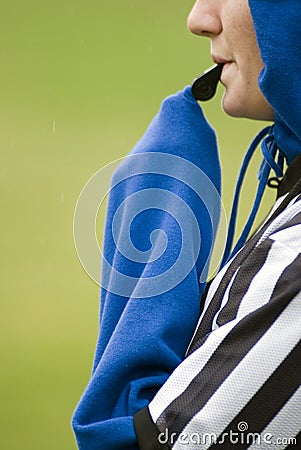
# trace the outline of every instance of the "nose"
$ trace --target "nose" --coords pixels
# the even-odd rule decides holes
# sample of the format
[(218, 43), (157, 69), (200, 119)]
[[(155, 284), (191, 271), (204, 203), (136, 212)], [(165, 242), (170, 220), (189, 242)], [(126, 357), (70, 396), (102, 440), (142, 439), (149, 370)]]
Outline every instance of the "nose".
[(187, 23), (188, 29), (193, 33), (197, 35), (210, 37), (219, 34), (222, 30), (222, 24), (220, 12), (221, 6), (221, 0), (197, 0), (192, 9), (188, 18)]

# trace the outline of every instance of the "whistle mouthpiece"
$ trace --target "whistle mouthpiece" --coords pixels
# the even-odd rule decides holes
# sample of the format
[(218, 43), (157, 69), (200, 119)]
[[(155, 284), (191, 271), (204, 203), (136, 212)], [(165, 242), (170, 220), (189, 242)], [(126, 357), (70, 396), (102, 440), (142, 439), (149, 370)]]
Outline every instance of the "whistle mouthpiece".
[(218, 64), (206, 70), (200, 77), (195, 79), (192, 85), (192, 93), (195, 99), (201, 101), (205, 101), (209, 100), (214, 97), (221, 74), (222, 70), (224, 64)]

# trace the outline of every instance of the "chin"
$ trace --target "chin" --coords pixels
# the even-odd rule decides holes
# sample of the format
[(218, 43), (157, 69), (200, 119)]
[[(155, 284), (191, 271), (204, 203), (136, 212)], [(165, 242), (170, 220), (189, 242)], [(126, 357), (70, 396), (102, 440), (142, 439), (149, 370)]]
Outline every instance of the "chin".
[(272, 108), (262, 95), (260, 97), (257, 101), (253, 99), (252, 100), (242, 97), (238, 94), (234, 96), (235, 95), (230, 95), (226, 91), (223, 97), (222, 102), (222, 107), (225, 113), (232, 117), (242, 118), (246, 118), (254, 120), (265, 121), (274, 121), (274, 112)]

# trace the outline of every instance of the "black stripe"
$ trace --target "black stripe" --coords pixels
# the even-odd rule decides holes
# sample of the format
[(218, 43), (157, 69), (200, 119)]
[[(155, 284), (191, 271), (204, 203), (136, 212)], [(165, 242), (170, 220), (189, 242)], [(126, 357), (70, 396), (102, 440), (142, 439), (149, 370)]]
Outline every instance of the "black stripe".
[(297, 182), (300, 177), (301, 169), (301, 156), (299, 153), (291, 163), (288, 168), (278, 188), (278, 197), (288, 193)]
[(266, 224), (270, 224), (281, 212), (285, 210), (285, 209), (289, 204), (296, 196), (301, 194), (301, 176), (299, 179), (278, 207), (271, 216)]
[[(157, 427), (154, 423), (149, 412), (148, 407), (145, 408), (137, 412), (134, 416), (134, 422), (135, 430), (140, 450), (169, 450), (168, 446), (163, 444), (165, 437), (164, 435), (160, 441), (159, 433), (160, 433)], [(159, 444), (161, 440), (162, 444)]]
[[(253, 433), (261, 433), (272, 420), (300, 386), (301, 378), (301, 367), (300, 363), (301, 355), (301, 341), (299, 343), (257, 393), (248, 403), (228, 426), (218, 438), (218, 442), (224, 441), (223, 444), (215, 444), (210, 447), (210, 450), (217, 449), (228, 449), (231, 442), (230, 433), (231, 431), (239, 434), (239, 440), (234, 449), (241, 450), (245, 449), (253, 442), (247, 439), (247, 434), (251, 438)], [(246, 422), (248, 426), (246, 433), (239, 432), (239, 423)], [(281, 429), (279, 429), (277, 437), (289, 438), (291, 436), (281, 436)], [(301, 417), (300, 418), (300, 431), (301, 429)], [(301, 409), (298, 413), (301, 415)]]
[(210, 302), (204, 315), (191, 342), (187, 352), (187, 356), (188, 356), (201, 346), (212, 330), (212, 323), (216, 314), (220, 308), (223, 298), (225, 291), (235, 272), (238, 268), (245, 257), (248, 251), (248, 243), (237, 256), (233, 260), (230, 264), (219, 285), (213, 297)]
[(199, 347), (203, 342), (207, 334), (210, 333), (214, 317), (219, 308), (228, 285), (236, 271), (247, 256), (248, 256), (273, 220), (281, 213), (282, 213), (296, 195), (300, 194), (301, 190), (301, 178), (300, 178), (288, 195), (284, 199), (268, 220), (261, 230), (249, 240), (230, 264), (219, 285), (206, 311), (200, 324), (199, 325), (187, 351), (187, 355), (189, 355)]
[(218, 315), (217, 324), (220, 326), (234, 319), (236, 315), (242, 300), (249, 288), (252, 281), (264, 264), (274, 242), (273, 240), (267, 239), (260, 246), (255, 248), (252, 254), (252, 258), (248, 258), (239, 269), (238, 272), (230, 289), (229, 296), (227, 303)]
[(205, 301), (208, 294), (208, 292), (213, 281), (213, 279), (212, 279), (206, 283), (205, 289), (201, 297), (200, 302), (200, 312), (201, 314), (203, 310), (205, 305)]
[(188, 356), (204, 343), (204, 336), (209, 334), (212, 330), (212, 323), (215, 316), (221, 305), (227, 287), (236, 271), (255, 247), (257, 242), (265, 230), (265, 226), (260, 232), (252, 237), (231, 262), (218, 287), (198, 327), (187, 353)]
[(264, 334), (294, 297), (301, 291), (301, 256), (299, 255), (283, 272), (276, 284), (271, 300), (263, 306), (245, 317), (233, 328), (213, 354), (207, 363), (201, 371), (191, 382), (187, 389), (166, 408), (158, 419), (157, 424), (160, 429), (167, 427), (170, 428), (170, 433), (180, 433), (195, 414), (202, 409), (205, 404), (242, 359)]

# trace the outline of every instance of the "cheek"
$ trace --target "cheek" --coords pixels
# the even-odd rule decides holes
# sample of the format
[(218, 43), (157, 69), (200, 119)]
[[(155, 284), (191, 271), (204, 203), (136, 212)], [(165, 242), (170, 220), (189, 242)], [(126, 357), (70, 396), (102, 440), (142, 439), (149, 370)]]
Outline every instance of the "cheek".
[(260, 111), (260, 108), (263, 107), (266, 101), (258, 85), (258, 77), (263, 67), (263, 64), (260, 57), (259, 52), (253, 52), (253, 58), (247, 57), (243, 59), (239, 68), (236, 83), (236, 85), (238, 100), (245, 102), (245, 107), (250, 111)]
[(235, 62), (228, 66), (222, 75), (222, 81), (225, 87), (225, 92), (223, 98), (223, 108), (227, 114), (232, 116), (247, 117), (253, 117), (255, 112), (259, 109), (261, 104), (264, 100), (263, 96), (258, 86), (257, 78), (258, 78), (259, 69), (253, 70), (254, 66), (247, 64), (245, 60), (239, 64), (239, 61)]
[(233, 57), (237, 64), (242, 76), (247, 80), (253, 80), (258, 78), (258, 75), (263, 66), (257, 42), (253, 23), (247, 2), (247, 0), (240, 2), (240, 8), (236, 7), (237, 13), (232, 19), (232, 23), (228, 22), (226, 40), (230, 45), (233, 52)]
[(254, 33), (254, 31), (252, 36), (252, 30), (251, 28), (250, 33), (247, 37), (244, 33), (244, 40), (236, 41), (239, 43), (236, 48), (236, 51), (234, 55), (237, 71), (237, 81), (242, 89), (251, 95), (257, 96), (261, 94), (258, 84), (258, 77), (263, 67), (263, 63), (261, 58), (260, 53)]
[(235, 10), (237, 13), (233, 21), (233, 15), (225, 16), (224, 36), (227, 47), (232, 54), (234, 62), (223, 72), (221, 80), (226, 89), (223, 99), (223, 107), (226, 113), (233, 116), (262, 119), (262, 112), (265, 117), (267, 109), (270, 111), (270, 107), (264, 98), (258, 86), (258, 76), (263, 66), (256, 38), (252, 20), (247, 4), (247, 0), (235, 0), (236, 4)]
[(261, 61), (252, 60), (248, 59), (244, 59), (238, 67), (238, 81), (243, 89), (247, 92), (255, 95), (260, 92), (258, 84), (258, 77), (262, 67)]

